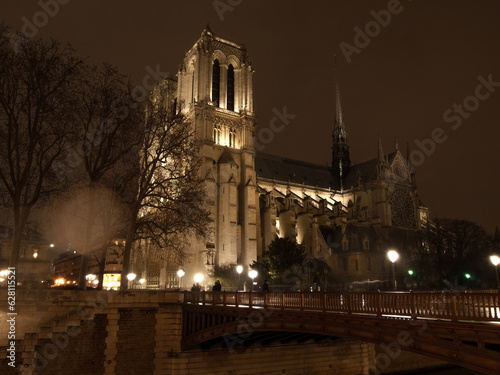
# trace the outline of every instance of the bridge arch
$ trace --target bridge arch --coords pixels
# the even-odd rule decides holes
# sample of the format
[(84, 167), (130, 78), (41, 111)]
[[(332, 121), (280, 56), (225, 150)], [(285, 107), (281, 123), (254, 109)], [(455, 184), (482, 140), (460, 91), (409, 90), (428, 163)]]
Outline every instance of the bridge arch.
[(454, 364), (492, 375), (500, 373), (500, 331), (497, 325), (472, 322), (429, 319), (414, 319), (407, 317), (371, 314), (357, 314), (342, 312), (257, 306), (230, 306), (220, 303), (206, 304), (213, 296), (204, 296), (204, 303), (184, 303), (183, 308), (183, 336), (181, 344), (183, 350), (188, 350), (202, 344), (222, 340), (229, 350), (239, 345), (245, 345), (250, 341), (271, 340), (279, 334), (316, 335), (318, 340), (343, 338), (388, 345), (396, 350), (404, 350), (436, 358)]

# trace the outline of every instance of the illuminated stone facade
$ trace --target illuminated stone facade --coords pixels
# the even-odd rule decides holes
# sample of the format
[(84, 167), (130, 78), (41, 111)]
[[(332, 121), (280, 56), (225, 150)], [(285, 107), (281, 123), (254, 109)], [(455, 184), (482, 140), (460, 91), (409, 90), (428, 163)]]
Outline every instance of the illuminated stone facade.
[(203, 242), (192, 240), (189, 251), (190, 263), (183, 265), (186, 272), (185, 285), (189, 284), (195, 272), (205, 273), (213, 265), (249, 265), (278, 236), (294, 237), (305, 246), (308, 256), (325, 259), (338, 277), (339, 284), (352, 286), (376, 280), (387, 281), (390, 270), (385, 257), (384, 238), (388, 229), (399, 228), (406, 230), (417, 229), (427, 220), (428, 210), (419, 203), (413, 170), (407, 159), (397, 148), (390, 155), (383, 152), (380, 140), (377, 158), (351, 166), (346, 130), (342, 114), (338, 85), (336, 81), (336, 112), (333, 127), (332, 167), (316, 165), (257, 152), (254, 147), (256, 120), (253, 107), (252, 68), (245, 47), (218, 37), (207, 27), (182, 61), (176, 79), (167, 79), (159, 85), (167, 95), (175, 95), (203, 143), (202, 150), (203, 163), (201, 173), (208, 191), (208, 204), (214, 221), (210, 238)]

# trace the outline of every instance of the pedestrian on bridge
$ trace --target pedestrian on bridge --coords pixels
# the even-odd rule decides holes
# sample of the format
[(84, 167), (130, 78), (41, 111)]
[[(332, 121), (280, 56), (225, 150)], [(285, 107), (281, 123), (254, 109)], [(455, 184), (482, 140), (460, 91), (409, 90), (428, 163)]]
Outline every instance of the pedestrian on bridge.
[(218, 280), (217, 279), (212, 289), (212, 291), (216, 292), (220, 292), (222, 287), (221, 284), (222, 283)]
[(269, 290), (269, 284), (268, 280), (265, 280), (262, 286), (262, 292), (269, 292), (270, 288)]

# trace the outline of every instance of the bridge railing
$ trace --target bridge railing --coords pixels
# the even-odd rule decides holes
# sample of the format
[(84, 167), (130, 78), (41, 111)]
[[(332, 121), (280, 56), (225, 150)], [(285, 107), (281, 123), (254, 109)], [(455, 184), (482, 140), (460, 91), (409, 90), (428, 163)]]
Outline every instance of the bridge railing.
[(451, 320), (490, 321), (500, 321), (500, 291), (476, 291), (472, 293), (462, 291), (434, 292), (349, 292), (337, 293), (315, 292), (197, 292), (184, 291), (184, 303), (193, 304), (223, 306), (271, 308), (316, 311), (349, 314), (358, 314), (378, 316), (392, 316), (418, 318), (431, 318)]

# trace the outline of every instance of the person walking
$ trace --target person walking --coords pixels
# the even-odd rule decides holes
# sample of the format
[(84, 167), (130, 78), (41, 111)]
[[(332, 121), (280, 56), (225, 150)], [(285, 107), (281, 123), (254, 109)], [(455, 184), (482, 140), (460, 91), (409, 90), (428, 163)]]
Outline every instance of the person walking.
[(218, 280), (217, 279), (212, 289), (212, 291), (215, 291), (220, 292), (222, 287), (220, 281)]
[(268, 280), (265, 280), (262, 286), (262, 292), (269, 292), (270, 288), (269, 290), (269, 284)]

